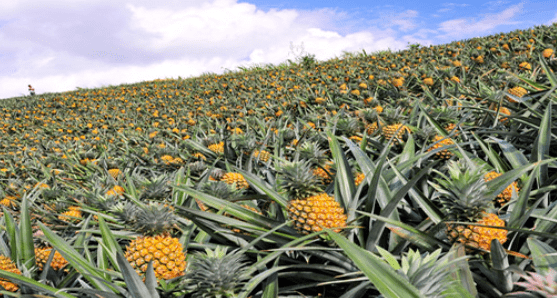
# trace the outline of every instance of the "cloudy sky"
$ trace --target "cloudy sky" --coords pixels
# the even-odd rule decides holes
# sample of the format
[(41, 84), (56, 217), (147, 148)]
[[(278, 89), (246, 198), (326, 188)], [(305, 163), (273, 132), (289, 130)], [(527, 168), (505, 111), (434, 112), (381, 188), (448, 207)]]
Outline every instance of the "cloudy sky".
[(408, 43), (437, 44), (557, 22), (557, 1), (486, 1), (467, 0), (452, 2), (426, 0), (422, 1), (385, 0), (367, 1), (307, 0), (85, 0), (0, 0), (0, 98), (28, 95), (27, 85), (31, 83), (38, 93), (68, 91), (79, 88), (91, 88), (165, 78), (189, 77), (209, 72), (217, 73), (257, 64), (278, 64), (304, 53), (314, 54), (319, 61), (342, 56), (343, 52), (372, 52), (386, 49), (397, 50), (407, 48)]

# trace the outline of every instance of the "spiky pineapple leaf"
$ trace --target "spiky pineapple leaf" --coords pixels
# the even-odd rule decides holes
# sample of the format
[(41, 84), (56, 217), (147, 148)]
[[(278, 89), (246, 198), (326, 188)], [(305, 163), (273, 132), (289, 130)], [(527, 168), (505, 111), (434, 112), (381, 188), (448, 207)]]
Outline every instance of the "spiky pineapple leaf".
[[(327, 133), (331, 154), (335, 163), (337, 172), (336, 173), (335, 186), (337, 183), (340, 190), (341, 203), (342, 207), (347, 208), (351, 205), (350, 203), (353, 199), (353, 195), (355, 191), (354, 178), (346, 156), (343, 151), (336, 136), (334, 136), (331, 131), (327, 131)], [(344, 137), (345, 141), (349, 140)]]
[[(35, 290), (39, 292), (46, 293), (55, 297), (66, 298), (76, 298), (78, 297), (69, 294), (56, 288), (52, 287), (30, 278), (25, 276), (3, 270), (0, 269), (0, 278), (8, 279), (13, 281), (17, 281), (19, 285), (25, 286)], [(14, 293), (7, 292), (7, 293), (12, 294)]]
[(127, 291), (131, 294), (133, 298), (158, 298), (159, 296), (157, 292), (149, 289), (147, 287), (142, 281), (141, 277), (137, 273), (131, 266), (125, 258), (121, 252), (116, 252), (116, 257), (119, 267), (121, 268), (123, 277), (126, 284)]
[(100, 242), (102, 245), (104, 252), (105, 250), (106, 255), (110, 261), (116, 269), (120, 270), (119, 265), (116, 258), (117, 253), (123, 253), (121, 247), (116, 240), (114, 235), (107, 225), (103, 218), (99, 216), (99, 226), (102, 238)]
[[(432, 163), (422, 169), (409, 181), (393, 195), (388, 204), (380, 211), (380, 215), (386, 218), (390, 217), (392, 213), (396, 208), (400, 202), (423, 176), (427, 174), (432, 167), (438, 163)], [(380, 238), (384, 230), (385, 226), (385, 222), (376, 222), (372, 227), (370, 234), (370, 239), (374, 239), (371, 245), (375, 246)], [(398, 178), (403, 179), (402, 174)], [(369, 247), (370, 243), (368, 242), (366, 246)]]
[(345, 253), (366, 276), (382, 295), (386, 297), (422, 297), (418, 289), (413, 286), (406, 280), (397, 273), (387, 264), (380, 258), (372, 253), (359, 247), (337, 233), (327, 230), (328, 235), (342, 248)]
[[(534, 142), (531, 155), (530, 162), (536, 162), (541, 161), (547, 158), (549, 152), (551, 140), (552, 103), (553, 102), (549, 101), (540, 124), (538, 134)], [(546, 185), (546, 182), (549, 178), (547, 165), (541, 165), (539, 174), (538, 178), (541, 185)]]
[(494, 272), (495, 270), (496, 286), (497, 288), (504, 293), (507, 293), (511, 291), (513, 287), (512, 273), (509, 269), (509, 264), (508, 255), (505, 250), (501, 244), (496, 238), (491, 241), (491, 254), (493, 266)]
[(35, 254), (34, 249), (33, 234), (30, 216), (29, 205), (29, 198), (26, 193), (22, 199), (20, 215), (20, 223), (19, 232), (20, 234), (18, 248), (20, 251), (19, 259), (22, 263), (28, 270), (35, 266)]
[[(108, 292), (115, 292), (115, 288), (110, 285), (108, 285), (104, 282), (110, 283), (112, 280), (106, 280), (102, 271), (95, 267), (92, 263), (87, 260), (73, 247), (58, 235), (43, 224), (44, 223), (38, 222), (39, 227), (42, 231), (50, 244), (79, 272), (96, 288)], [(101, 283), (101, 280), (106, 281)]]
[(19, 243), (17, 231), (17, 227), (13, 217), (9, 211), (5, 208), (7, 207), (3, 207), (3, 214), (6, 216), (3, 216), (6, 225), (6, 229), (10, 246), (10, 255), (12, 260), (17, 260), (18, 258), (19, 250), (18, 245)]
[(546, 243), (534, 238), (528, 238), (527, 240), (528, 246), (531, 252), (532, 259), (537, 272), (543, 275), (547, 275), (550, 268), (557, 269), (557, 250)]

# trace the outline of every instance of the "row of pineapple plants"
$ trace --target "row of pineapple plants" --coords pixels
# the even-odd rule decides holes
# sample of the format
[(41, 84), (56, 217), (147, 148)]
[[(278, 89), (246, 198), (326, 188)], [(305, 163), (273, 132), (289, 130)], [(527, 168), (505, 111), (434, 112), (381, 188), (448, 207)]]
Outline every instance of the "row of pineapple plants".
[(406, 51), (369, 55), (275, 68), (71, 92), (4, 101), (0, 169), (4, 212), (2, 253), (5, 257), (5, 296), (14, 291), (67, 297), (85, 295), (144, 297), (166, 296), (181, 297), (284, 297), (288, 295), (341, 297), (398, 296), (516, 296), (525, 289), (551, 296), (554, 244), (554, 132), (555, 68), (555, 25), (429, 47), (414, 47)]

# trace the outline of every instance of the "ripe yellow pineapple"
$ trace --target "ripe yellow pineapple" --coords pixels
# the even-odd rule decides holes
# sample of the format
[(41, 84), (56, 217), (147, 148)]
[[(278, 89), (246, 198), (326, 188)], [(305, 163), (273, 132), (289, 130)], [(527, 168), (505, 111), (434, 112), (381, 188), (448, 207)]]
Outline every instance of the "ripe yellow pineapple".
[(122, 186), (116, 185), (115, 186), (106, 192), (106, 196), (119, 196), (124, 194), (125, 190)]
[[(0, 256), (0, 269), (13, 273), (20, 275), (22, 274), (20, 270), (16, 267), (15, 263), (8, 257), (1, 255)], [(2, 278), (0, 278), (0, 286), (1, 286), (7, 291), (14, 292), (18, 290), (19, 289), (18, 285), (17, 285), (6, 279)]]
[(332, 169), (331, 165), (325, 165), (322, 167), (317, 167), (312, 170), (313, 175), (317, 176), (323, 183), (323, 184), (327, 185), (333, 182), (333, 178), (332, 174), (333, 169)]
[(76, 223), (74, 222), (79, 222), (82, 217), (82, 212), (80, 207), (78, 206), (70, 206), (68, 211), (62, 213), (58, 218), (63, 221)]
[(355, 186), (359, 186), (363, 181), (365, 178), (365, 174), (363, 173), (357, 173), (357, 175), (356, 175), (354, 183), (355, 183)]
[(258, 159), (261, 161), (266, 162), (270, 159), (271, 155), (271, 153), (265, 150), (255, 150), (253, 154), (254, 158)]
[(233, 172), (228, 172), (230, 173), (225, 173), (220, 180), (228, 184), (235, 184), (237, 189), (245, 189), (249, 188), (249, 185), (247, 181), (242, 174)]
[(224, 142), (221, 141), (221, 142), (209, 145), (208, 148), (210, 150), (218, 154), (224, 154)]
[(298, 231), (307, 234), (313, 232), (320, 231), (325, 228), (330, 228), (337, 232), (346, 226), (347, 217), (345, 211), (333, 197), (321, 191), (319, 178), (313, 175), (309, 162), (288, 162), (281, 167), (279, 175), (279, 187), (287, 193), (289, 200), (287, 206), (288, 216)]
[(544, 58), (549, 58), (554, 54), (554, 50), (551, 48), (547, 48), (542, 51), (542, 54)]
[[(444, 177), (436, 181), (440, 184), (431, 183), (437, 191), (437, 194), (446, 212), (448, 221), (453, 222), (467, 222), (475, 224), (465, 224), (447, 223), (447, 235), (451, 242), (459, 242), (465, 244), (470, 252), (474, 248), (482, 249), (480, 253), (491, 250), (491, 240), (496, 239), (502, 244), (507, 241), (507, 230), (495, 228), (498, 227), (504, 227), (505, 223), (495, 214), (489, 212), (493, 205), (492, 201), (487, 199), (488, 190), (481, 167), (474, 164), (461, 164), (457, 162), (449, 162), (449, 177), (442, 175)], [(481, 227), (477, 225), (485, 225), (491, 227)]]
[(16, 200), (18, 199), (14, 196), (7, 195), (1, 200), (0, 201), (0, 205), (7, 207), (12, 209), (17, 208), (18, 205)]
[[(503, 204), (507, 202), (511, 199), (513, 191), (517, 193), (518, 193), (519, 189), (516, 181), (515, 181), (508, 186), (496, 197), (496, 201), (501, 204)], [(502, 175), (502, 174), (498, 173), (494, 171), (489, 171), (484, 177), (485, 181), (487, 182)]]
[(121, 172), (118, 168), (112, 168), (114, 169), (109, 169), (108, 172), (111, 177), (115, 179), (116, 179)]
[[(524, 88), (519, 86), (517, 86), (508, 90), (508, 94), (509, 93), (517, 97), (521, 98), (529, 92)], [(515, 103), (519, 101), (507, 96), (507, 99), (511, 102)]]
[[(36, 264), (40, 271), (42, 271), (52, 251), (52, 247), (36, 247), (35, 252)], [(67, 265), (68, 261), (57, 251), (55, 251), (50, 267), (55, 270), (61, 269)]]
[(145, 235), (135, 238), (126, 248), (125, 257), (134, 269), (143, 277), (151, 260), (153, 263), (153, 268), (157, 279), (172, 279), (184, 275), (186, 266), (185, 255), (182, 245), (177, 238), (171, 236), (170, 229), (174, 226), (175, 222), (174, 214), (171, 209), (165, 206), (153, 203), (138, 210), (136, 228)]
[(397, 145), (404, 141), (404, 137), (411, 132), (409, 128), (405, 125), (398, 123), (399, 124), (394, 124), (386, 126), (383, 126), (382, 131), (382, 133), (383, 137), (387, 140), (391, 140), (389, 139), (394, 138), (393, 142), (396, 146)]
[[(441, 148), (455, 144), (453, 140), (447, 137), (444, 137), (440, 135), (436, 135), (433, 139), (433, 145), (428, 149), (428, 153), (429, 152), (433, 150)], [(435, 157), (439, 159), (449, 159), (454, 155), (449, 149), (445, 149), (435, 153)]]

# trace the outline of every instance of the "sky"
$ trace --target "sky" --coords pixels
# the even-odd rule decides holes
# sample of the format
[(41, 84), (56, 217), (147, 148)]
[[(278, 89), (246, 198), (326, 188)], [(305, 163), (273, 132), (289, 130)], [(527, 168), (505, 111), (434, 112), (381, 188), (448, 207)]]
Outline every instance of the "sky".
[(542, 25), (549, 25), (557, 21), (557, 1), (478, 1), (474, 0), (424, 1), (379, 0), (373, 1), (287, 0), (77, 0), (0, 0), (0, 99), (28, 95), (27, 85), (31, 84), (38, 93), (71, 91), (80, 88), (94, 88), (159, 79), (192, 77), (207, 73), (222, 73), (256, 65), (277, 64), (309, 54), (320, 60), (342, 57), (344, 53), (371, 53), (389, 49), (395, 51), (406, 49), (409, 44), (433, 45)]

